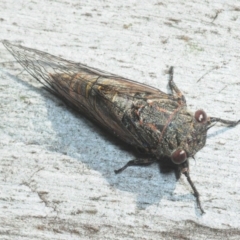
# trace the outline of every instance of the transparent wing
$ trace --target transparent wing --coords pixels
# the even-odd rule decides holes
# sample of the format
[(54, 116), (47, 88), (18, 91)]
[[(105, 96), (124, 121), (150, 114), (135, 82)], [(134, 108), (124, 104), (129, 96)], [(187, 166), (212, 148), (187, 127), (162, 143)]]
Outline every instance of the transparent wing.
[(142, 147), (143, 143), (137, 134), (130, 132), (122, 122), (123, 117), (127, 110), (129, 110), (134, 102), (140, 100), (149, 100), (154, 101), (160, 99), (175, 99), (172, 95), (166, 94), (155, 88), (106, 72), (102, 71), (98, 69), (89, 67), (83, 64), (70, 61), (61, 58), (38, 50), (12, 44), (7, 41), (3, 41), (4, 45), (15, 58), (32, 76), (46, 87), (49, 91), (54, 93), (79, 110), (83, 112), (90, 118), (114, 133), (123, 140), (139, 147)]

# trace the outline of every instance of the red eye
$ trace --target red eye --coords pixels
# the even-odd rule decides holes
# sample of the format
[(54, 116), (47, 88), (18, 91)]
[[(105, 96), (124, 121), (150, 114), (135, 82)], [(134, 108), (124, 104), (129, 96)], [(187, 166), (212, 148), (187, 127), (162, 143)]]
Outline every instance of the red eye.
[(207, 114), (202, 110), (197, 110), (195, 113), (195, 118), (197, 122), (201, 123), (205, 123), (207, 120)]
[(181, 149), (178, 149), (176, 150), (172, 153), (171, 158), (173, 162), (173, 163), (177, 164), (181, 164), (182, 163), (187, 159), (187, 155), (185, 151)]

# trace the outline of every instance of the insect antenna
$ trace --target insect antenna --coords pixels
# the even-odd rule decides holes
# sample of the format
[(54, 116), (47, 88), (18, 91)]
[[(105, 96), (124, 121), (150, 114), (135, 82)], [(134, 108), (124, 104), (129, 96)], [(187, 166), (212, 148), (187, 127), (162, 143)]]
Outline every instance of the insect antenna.
[(236, 121), (225, 120), (220, 118), (212, 117), (210, 117), (210, 123), (216, 123), (218, 122), (229, 125), (229, 127), (233, 127), (240, 123), (240, 120)]
[(208, 131), (209, 129), (216, 125), (216, 122), (212, 124), (213, 125), (208, 126), (206, 130)]

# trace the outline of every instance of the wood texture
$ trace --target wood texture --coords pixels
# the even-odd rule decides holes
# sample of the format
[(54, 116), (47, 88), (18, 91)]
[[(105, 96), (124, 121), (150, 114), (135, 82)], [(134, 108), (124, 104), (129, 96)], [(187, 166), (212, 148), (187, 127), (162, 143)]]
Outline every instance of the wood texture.
[[(206, 214), (200, 215), (190, 188), (183, 176), (177, 183), (173, 173), (161, 174), (157, 165), (144, 168), (129, 168), (120, 175), (115, 175), (113, 171), (135, 157), (133, 151), (110, 136), (80, 115), (72, 111), (59, 100), (47, 92), (17, 64), (10, 53), (0, 44), (0, 229), (0, 239), (239, 239), (240, 231), (240, 166), (239, 162), (240, 150), (240, 126), (231, 129), (219, 126), (211, 129), (206, 146), (196, 156), (196, 162), (191, 161), (191, 176), (201, 195), (202, 204)], [(0, 5), (0, 40), (5, 39), (110, 72), (154, 86), (166, 92), (168, 76), (166, 70), (171, 66), (175, 67), (175, 81), (184, 93), (189, 107), (193, 111), (202, 108), (210, 115), (235, 120), (239, 119), (240, 105), (239, 97), (240, 89), (240, 60), (239, 44), (240, 6), (239, 1), (186, 1), (182, 0), (160, 1), (82, 1), (73, 0), (65, 1), (23, 1), (1, 0)]]

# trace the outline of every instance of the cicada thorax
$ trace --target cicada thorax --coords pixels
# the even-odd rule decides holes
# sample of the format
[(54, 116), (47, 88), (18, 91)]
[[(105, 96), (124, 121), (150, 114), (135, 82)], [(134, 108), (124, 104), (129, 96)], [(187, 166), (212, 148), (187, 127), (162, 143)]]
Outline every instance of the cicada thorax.
[[(126, 111), (124, 115), (123, 120), (125, 127), (141, 142), (142, 146), (137, 146), (139, 147), (146, 148), (153, 153), (157, 151), (157, 149), (161, 149), (163, 153), (165, 151), (163, 147), (165, 139), (166, 133), (168, 133), (168, 128), (171, 123), (175, 118), (180, 108), (179, 102), (169, 99), (162, 99), (157, 101), (153, 101), (149, 100), (140, 100), (134, 103), (131, 108)], [(166, 155), (162, 154), (160, 155)]]

